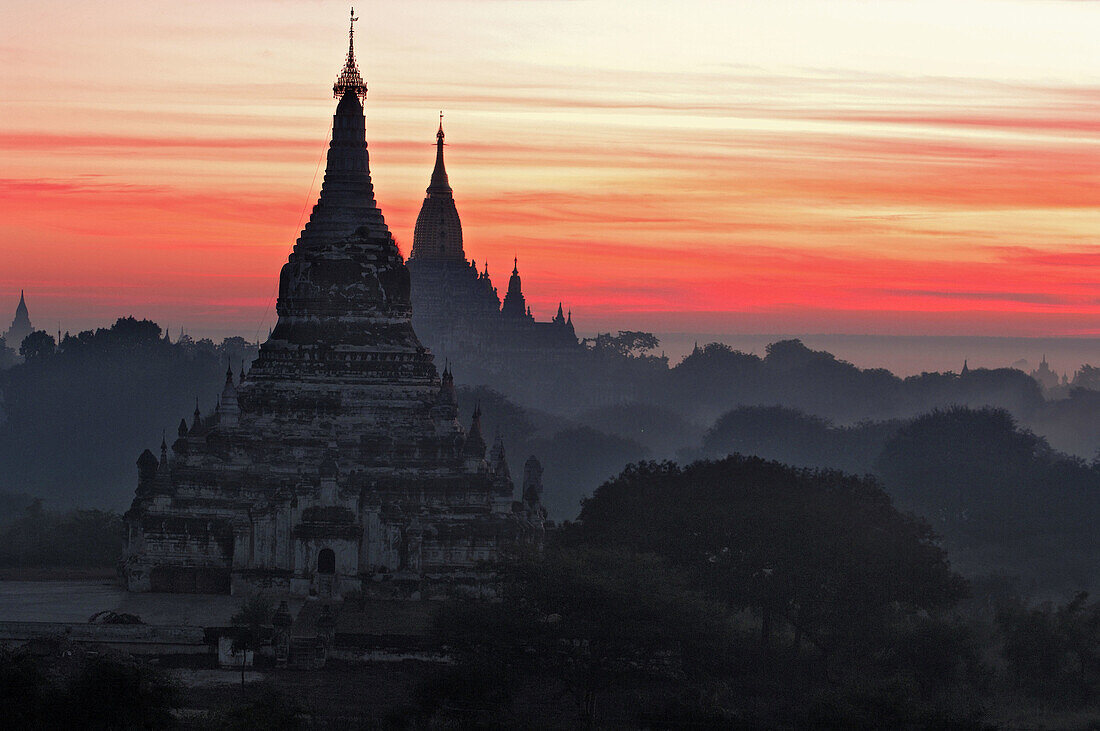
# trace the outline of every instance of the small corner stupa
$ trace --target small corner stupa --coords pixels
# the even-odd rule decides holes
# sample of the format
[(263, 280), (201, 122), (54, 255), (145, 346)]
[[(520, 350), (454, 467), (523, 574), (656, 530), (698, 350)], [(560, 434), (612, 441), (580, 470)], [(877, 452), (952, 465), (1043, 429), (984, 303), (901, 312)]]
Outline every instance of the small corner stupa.
[(333, 89), (337, 104), (323, 185), (316, 205), (279, 277), (276, 325), (247, 374), (228, 371), (218, 406), (204, 416), (197, 406), (190, 425), (181, 420), (174, 444), (162, 442), (159, 458), (147, 449), (138, 459), (138, 487), (126, 517), (127, 542), (121, 573), (129, 591), (267, 593), (337, 597), (353, 589), (388, 596), (433, 596), (481, 592), (490, 576), (482, 566), (516, 545), (541, 545), (545, 512), (541, 503), (541, 466), (529, 459), (518, 500), (499, 441), (488, 454), (477, 410), (468, 432), (460, 425), (453, 376), (446, 368), (441, 376), (411, 327), (410, 275), (377, 204), (370, 175), (363, 105), (367, 90), (354, 57), (354, 12), (346, 61)]

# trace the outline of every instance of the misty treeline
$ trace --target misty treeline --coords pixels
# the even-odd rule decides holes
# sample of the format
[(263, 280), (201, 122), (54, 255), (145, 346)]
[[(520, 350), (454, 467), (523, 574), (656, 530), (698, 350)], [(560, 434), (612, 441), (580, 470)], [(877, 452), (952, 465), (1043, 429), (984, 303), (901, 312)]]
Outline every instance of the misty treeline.
[[(486, 431), (503, 433), (513, 459), (536, 453), (544, 465), (545, 499), (556, 519), (571, 519), (584, 497), (628, 462), (673, 456), (684, 462), (733, 454), (756, 455), (798, 467), (823, 468), (876, 476), (900, 508), (926, 517), (943, 538), (954, 563), (969, 576), (994, 574), (1018, 578), (1029, 593), (1060, 596), (1078, 589), (1100, 586), (1100, 534), (1094, 529), (1100, 520), (1100, 464), (1055, 451), (1047, 441), (1022, 426), (1004, 409), (949, 407), (913, 418), (861, 422), (845, 427), (791, 408), (776, 406), (742, 406), (726, 412), (704, 431), (668, 410), (635, 404), (594, 411), (584, 425), (557, 422), (547, 415), (533, 416), (492, 391), (462, 389), (458, 396), (467, 410), (480, 402)], [(690, 438), (696, 446), (675, 448), (677, 436)]]
[[(935, 373), (901, 379), (882, 369), (863, 370), (821, 351), (812, 351), (797, 341), (774, 342), (763, 357), (738, 352), (718, 343), (700, 347), (674, 367), (646, 353), (657, 346), (657, 339), (645, 333), (628, 332), (594, 339), (587, 350), (598, 355), (591, 370), (568, 375), (593, 392), (594, 404), (609, 380), (630, 382), (628, 402), (566, 413), (534, 409), (493, 381), (481, 383), (463, 403), (461, 418), (468, 419), (476, 399), (500, 401), (517, 428), (501, 428), (509, 453), (521, 461), (536, 452), (550, 473), (550, 505), (558, 518), (575, 516), (579, 499), (631, 460), (681, 457), (699, 450), (704, 432), (724, 413), (738, 406), (785, 406), (844, 425), (903, 418), (954, 405), (1001, 407), (1061, 449), (1090, 459), (1100, 446), (1100, 392), (1077, 388), (1065, 399), (1047, 401), (1035, 380), (1015, 369), (973, 370), (964, 376)], [(213, 408), (228, 364), (236, 373), (256, 356), (257, 347), (238, 337), (216, 344), (208, 340), (167, 342), (156, 323), (124, 317), (111, 327), (64, 336), (59, 345), (51, 334), (39, 330), (25, 340), (27, 361), (0, 371), (0, 492), (26, 493), (62, 504), (120, 509), (129, 503), (134, 483), (134, 461), (145, 447), (157, 451), (161, 433), (173, 434), (181, 418), (189, 419), (197, 401), (205, 413)], [(457, 371), (459, 383), (477, 384), (479, 375)], [(856, 469), (830, 460), (819, 464)], [(554, 403), (553, 393), (539, 401)]]
[[(588, 345), (615, 364), (616, 377), (636, 379), (634, 400), (577, 412), (553, 413), (523, 405), (491, 384), (459, 388), (460, 417), (465, 423), (479, 403), (487, 436), (501, 435), (515, 475), (529, 454), (537, 455), (544, 466), (545, 500), (555, 521), (574, 519), (583, 498), (631, 463), (649, 459), (675, 459), (683, 463), (735, 453), (761, 456), (794, 465), (876, 475), (900, 507), (926, 517), (943, 537), (954, 562), (968, 574), (1003, 573), (1020, 577), (1036, 591), (1064, 591), (1098, 585), (1097, 538), (1088, 526), (1100, 517), (1100, 472), (1089, 460), (1100, 442), (1100, 392), (1077, 387), (1063, 400), (1047, 400), (1033, 378), (1011, 369), (928, 374), (902, 379), (880, 369), (864, 370), (793, 340), (771, 344), (763, 357), (738, 352), (718, 343), (700, 347), (673, 368), (645, 354), (657, 341), (635, 332)], [(212, 409), (229, 365), (235, 373), (255, 356), (256, 346), (240, 339), (168, 342), (157, 324), (124, 317), (111, 327), (64, 336), (60, 344), (41, 330), (25, 341), (26, 361), (0, 372), (0, 492), (43, 498), (51, 509), (84, 507), (124, 510), (134, 493), (137, 455), (146, 447), (156, 451), (163, 431), (171, 436), (181, 418), (189, 419), (197, 398), (204, 413)], [(606, 373), (593, 373), (594, 389)]]
[(968, 583), (952, 569), (928, 522), (897, 510), (876, 480), (827, 471), (797, 469), (756, 458), (732, 457), (681, 467), (669, 462), (633, 464), (584, 501), (579, 520), (554, 532), (542, 555), (520, 556), (501, 565), (502, 595), (500, 602), (453, 601), (436, 615), (437, 639), (451, 649), (457, 662), (424, 683), (424, 707), (446, 718), (510, 726), (597, 727), (876, 728), (992, 728), (1023, 708), (1041, 708), (1045, 719), (1094, 707), (1100, 696), (1100, 606), (1082, 593), (1061, 604), (1029, 604), (1004, 579)]
[(171, 439), (181, 418), (189, 418), (198, 403), (205, 413), (212, 409), (229, 365), (235, 374), (256, 356), (257, 347), (236, 336), (217, 344), (205, 339), (194, 341), (185, 336), (177, 342), (167, 342), (154, 322), (129, 318), (120, 318), (112, 327), (64, 335), (59, 346), (54, 336), (40, 330), (24, 339), (26, 361), (0, 372), (0, 492), (30, 494), (56, 505), (121, 509), (128, 505), (134, 491), (136, 457), (146, 448), (157, 450), (163, 432)]
[(123, 548), (123, 523), (119, 513), (94, 509), (60, 511), (44, 509), (41, 500), (24, 496), (4, 495), (0, 502), (7, 509), (0, 523), (0, 568), (112, 568), (117, 564)]

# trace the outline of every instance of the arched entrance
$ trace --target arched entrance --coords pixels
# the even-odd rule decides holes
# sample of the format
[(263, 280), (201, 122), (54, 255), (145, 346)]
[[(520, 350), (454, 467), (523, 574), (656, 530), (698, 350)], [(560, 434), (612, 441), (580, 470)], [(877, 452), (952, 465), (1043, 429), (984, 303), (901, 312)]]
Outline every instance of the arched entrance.
[(331, 575), (335, 573), (335, 555), (333, 550), (329, 548), (324, 548), (318, 553), (317, 566), (317, 570), (319, 574), (324, 574)]

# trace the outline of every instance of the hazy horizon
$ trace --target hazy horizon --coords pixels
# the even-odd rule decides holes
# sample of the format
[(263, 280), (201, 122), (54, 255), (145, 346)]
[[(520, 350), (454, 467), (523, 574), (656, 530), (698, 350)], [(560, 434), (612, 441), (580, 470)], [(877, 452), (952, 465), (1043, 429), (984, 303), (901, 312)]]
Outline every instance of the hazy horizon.
[[(767, 332), (655, 330), (661, 345), (650, 354), (668, 356), (670, 366), (675, 366), (698, 345), (719, 342), (744, 352), (764, 356), (767, 345), (780, 340), (799, 339), (810, 349), (826, 351), (861, 368), (885, 368), (902, 377), (928, 372), (959, 372), (965, 359), (971, 368), (1019, 367), (1028, 372), (1035, 369), (1044, 357), (1053, 371), (1070, 376), (1084, 364), (1100, 365), (1100, 337), (1047, 337), (968, 335), (906, 335), (886, 333)], [(191, 327), (186, 323), (154, 322), (167, 329), (173, 342), (179, 338), (181, 329), (194, 339), (209, 338), (217, 342), (229, 337), (240, 336), (253, 343), (266, 340), (267, 326), (251, 331)], [(93, 323), (82, 319), (79, 328), (65, 324), (77, 320), (62, 318), (55, 328), (35, 317), (33, 303), (30, 297), (31, 318), (35, 327), (55, 335), (59, 329), (74, 335), (81, 330), (111, 327), (117, 317)], [(601, 332), (638, 329), (628, 318), (599, 330), (578, 327), (577, 334), (580, 338), (593, 337)], [(0, 328), (5, 328), (10, 315), (0, 306)], [(154, 319), (139, 313), (124, 312), (116, 317), (132, 316), (140, 319)]]

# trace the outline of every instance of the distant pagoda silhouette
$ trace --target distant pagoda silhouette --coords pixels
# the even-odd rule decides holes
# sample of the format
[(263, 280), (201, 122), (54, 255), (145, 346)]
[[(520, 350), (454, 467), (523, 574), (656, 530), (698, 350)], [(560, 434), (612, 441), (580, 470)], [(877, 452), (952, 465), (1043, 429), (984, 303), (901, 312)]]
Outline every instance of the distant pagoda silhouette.
[(34, 329), (29, 318), (29, 312), (25, 300), (24, 293), (21, 289), (20, 299), (15, 312), (14, 318), (9, 328), (3, 335), (7, 347), (18, 353), (23, 340), (28, 335), (35, 330)]
[(337, 103), (323, 184), (318, 201), (280, 274), (276, 325), (249, 371), (236, 381), (230, 367), (216, 410), (204, 416), (197, 407), (190, 425), (181, 420), (172, 450), (162, 441), (160, 459), (147, 449), (138, 460), (139, 484), (126, 521), (129, 533), (122, 574), (130, 591), (269, 592), (337, 596), (354, 589), (415, 597), (480, 591), (486, 577), (478, 563), (496, 558), (509, 546), (542, 541), (541, 469), (531, 457), (518, 501), (499, 438), (488, 453), (477, 410), (468, 431), (460, 427), (452, 373), (438, 375), (431, 356), (411, 327), (410, 276), (377, 204), (370, 175), (363, 104), (367, 90), (354, 59), (353, 12), (347, 60), (333, 88)]
[[(492, 282), (487, 262), (480, 272), (475, 262), (466, 258), (462, 227), (444, 161), (445, 136), (442, 111), (436, 137), (435, 163), (416, 224), (408, 265), (412, 278), (413, 325), (425, 343), (435, 351), (463, 364), (488, 382), (507, 384), (510, 395), (521, 394), (525, 389), (548, 394), (557, 392), (552, 381), (563, 377), (565, 367), (575, 366), (584, 353), (574, 330), (571, 314), (566, 315), (560, 302), (555, 316), (548, 322), (535, 321), (523, 295), (517, 257), (513, 261), (513, 268), (503, 302)], [(519, 376), (520, 382), (509, 380), (510, 376)]]

